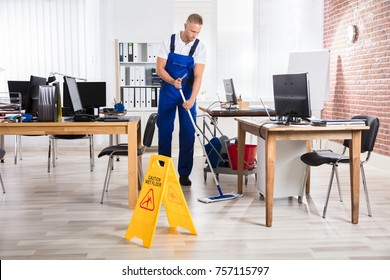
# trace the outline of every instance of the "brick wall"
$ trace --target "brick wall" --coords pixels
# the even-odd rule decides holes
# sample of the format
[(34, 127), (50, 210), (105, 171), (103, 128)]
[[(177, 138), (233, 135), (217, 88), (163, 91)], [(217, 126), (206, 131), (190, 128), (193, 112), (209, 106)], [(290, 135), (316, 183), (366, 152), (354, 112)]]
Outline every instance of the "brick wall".
[[(324, 0), (324, 47), (330, 50), (330, 101), (326, 102), (322, 117), (335, 119), (342, 118), (348, 118), (356, 114), (363, 114), (379, 116), (380, 121), (380, 127), (374, 152), (390, 157), (390, 0), (369, 0), (363, 1), (353, 0), (349, 1), (343, 0)], [(346, 41), (346, 28), (351, 25), (357, 25), (357, 40), (353, 43)]]

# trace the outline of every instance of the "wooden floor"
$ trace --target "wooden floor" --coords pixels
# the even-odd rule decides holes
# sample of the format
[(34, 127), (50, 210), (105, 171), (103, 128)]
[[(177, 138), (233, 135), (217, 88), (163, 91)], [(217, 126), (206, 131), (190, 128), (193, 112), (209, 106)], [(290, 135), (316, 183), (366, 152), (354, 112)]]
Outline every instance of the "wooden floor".
[[(336, 188), (333, 189), (326, 219), (321, 217), (331, 167), (318, 167), (313, 169), (312, 194), (300, 205), (296, 198), (277, 199), (274, 203), (273, 228), (265, 228), (265, 202), (259, 196), (253, 175), (249, 177), (244, 196), (240, 199), (209, 204), (197, 203), (197, 197), (205, 197), (218, 194), (210, 173), (205, 183), (203, 176), (203, 157), (198, 155), (192, 176), (193, 186), (183, 188), (198, 235), (191, 235), (184, 229), (170, 230), (163, 208), (160, 215), (151, 249), (144, 248), (140, 239), (125, 240), (124, 236), (133, 212), (127, 208), (127, 160), (122, 160), (115, 165), (109, 191), (104, 204), (100, 204), (101, 191), (105, 173), (107, 158), (96, 158), (96, 169), (90, 173), (87, 149), (60, 147), (57, 165), (51, 173), (47, 173), (47, 150), (24, 149), (23, 159), (14, 166), (12, 150), (8, 151), (4, 163), (0, 163), (0, 169), (7, 191), (0, 201), (0, 260), (23, 259), (95, 259), (119, 260), (124, 259), (184, 259), (260, 259), (277, 260), (292, 259), (296, 260), (309, 259), (326, 260), (345, 259), (390, 259), (390, 174), (375, 169), (368, 164), (366, 168), (373, 217), (368, 217), (363, 192), (361, 196), (359, 225), (351, 225), (348, 168), (343, 166), (340, 170), (344, 201), (339, 203)], [(235, 191), (236, 178), (232, 175), (220, 175), (220, 184), (225, 192)], [(144, 159), (144, 169), (148, 163), (148, 153)]]

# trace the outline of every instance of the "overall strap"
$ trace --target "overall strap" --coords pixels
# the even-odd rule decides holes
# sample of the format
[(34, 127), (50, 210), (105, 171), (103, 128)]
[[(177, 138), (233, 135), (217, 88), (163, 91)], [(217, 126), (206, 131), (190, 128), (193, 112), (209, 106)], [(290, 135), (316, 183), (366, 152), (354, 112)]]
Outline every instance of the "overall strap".
[(171, 35), (170, 48), (170, 52), (171, 52), (173, 53), (175, 49), (175, 34), (173, 34)]
[(194, 53), (199, 42), (199, 39), (196, 39), (193, 45), (190, 50), (189, 55), (189, 56), (193, 56)]

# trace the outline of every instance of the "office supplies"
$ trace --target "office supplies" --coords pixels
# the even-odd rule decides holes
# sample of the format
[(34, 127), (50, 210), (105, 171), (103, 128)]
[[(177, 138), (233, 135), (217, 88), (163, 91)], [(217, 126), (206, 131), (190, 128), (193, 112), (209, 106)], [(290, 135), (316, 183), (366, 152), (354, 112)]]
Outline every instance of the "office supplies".
[(91, 122), (96, 120), (97, 119), (96, 116), (87, 114), (75, 114), (73, 117), (73, 121), (78, 122)]
[(25, 81), (9, 80), (8, 83), (8, 89), (10, 93), (20, 93), (21, 95), (22, 107), (20, 108), (26, 110), (28, 103), (28, 98), (30, 81)]
[(326, 126), (327, 122), (324, 120), (312, 120), (310, 123), (311, 125), (316, 126)]
[(322, 120), (322, 121), (326, 122), (326, 125), (366, 125), (366, 120), (364, 119), (339, 119), (335, 120)]
[(57, 96), (56, 87), (52, 85), (41, 85), (39, 86), (38, 109), (38, 121), (42, 121), (51, 122), (57, 121)]

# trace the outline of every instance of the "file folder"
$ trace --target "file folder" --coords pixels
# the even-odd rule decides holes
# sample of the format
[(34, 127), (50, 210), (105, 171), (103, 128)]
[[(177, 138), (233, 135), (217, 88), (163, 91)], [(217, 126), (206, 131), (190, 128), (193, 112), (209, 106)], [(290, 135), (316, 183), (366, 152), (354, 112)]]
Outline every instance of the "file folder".
[(146, 106), (147, 108), (151, 108), (152, 107), (151, 103), (152, 105), (152, 88), (148, 87), (147, 89), (146, 87)]
[(122, 65), (120, 67), (120, 85), (122, 86), (126, 85), (126, 66)]
[(135, 88), (135, 98), (134, 102), (135, 100), (134, 104), (135, 102), (134, 107), (137, 108), (141, 108), (141, 89), (139, 88)]
[(133, 43), (133, 62), (139, 62), (139, 48), (138, 43)]
[(119, 62), (123, 62), (124, 61), (123, 58), (124, 60), (123, 51), (123, 43), (119, 43)]
[(133, 45), (132, 43), (128, 43), (128, 62), (133, 62)]
[(135, 89), (133, 88), (128, 88), (128, 93), (129, 105), (129, 109), (131, 109), (135, 107)]

